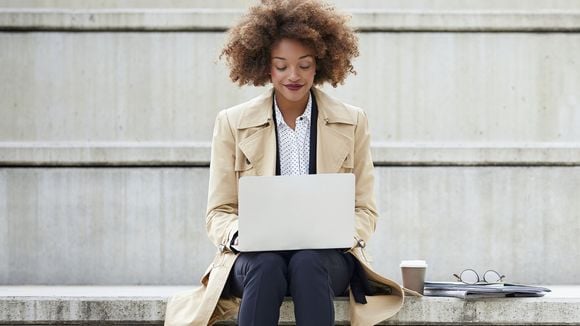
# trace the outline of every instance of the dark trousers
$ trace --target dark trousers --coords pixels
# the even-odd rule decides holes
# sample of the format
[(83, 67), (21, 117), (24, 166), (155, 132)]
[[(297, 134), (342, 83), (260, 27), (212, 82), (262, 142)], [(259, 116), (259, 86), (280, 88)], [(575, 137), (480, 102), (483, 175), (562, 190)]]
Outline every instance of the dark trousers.
[(340, 250), (328, 249), (330, 250), (307, 250), (276, 252), (263, 252), (241, 253), (237, 259), (230, 274), (226, 287), (227, 294), (242, 298), (238, 319), (239, 326), (265, 326), (278, 325), (281, 304), (285, 296), (292, 296), (294, 304), (296, 321), (297, 326), (315, 325), (319, 326), (334, 325), (334, 314), (333, 297), (345, 294), (354, 270), (354, 259), (351, 255)]

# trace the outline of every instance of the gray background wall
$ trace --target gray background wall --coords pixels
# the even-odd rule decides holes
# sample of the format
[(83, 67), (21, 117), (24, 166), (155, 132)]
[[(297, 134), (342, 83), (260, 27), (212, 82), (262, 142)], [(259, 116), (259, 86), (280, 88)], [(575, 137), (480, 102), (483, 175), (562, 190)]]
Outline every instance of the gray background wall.
[[(204, 218), (211, 132), (216, 112), (265, 91), (259, 88), (239, 88), (229, 83), (223, 62), (216, 60), (227, 28), (251, 2), (158, 1), (0, 1), (0, 284), (195, 284), (215, 251), (205, 235)], [(358, 73), (337, 89), (325, 89), (343, 100), (364, 107), (370, 118), (381, 220), (369, 247), (377, 269), (398, 281), (400, 259), (425, 258), (429, 264), (428, 279), (449, 280), (451, 274), (465, 268), (496, 269), (515, 282), (554, 284), (578, 284), (580, 240), (580, 98), (580, 3), (576, 1), (441, 1), (335, 1), (337, 6), (353, 13), (353, 25), (359, 29), (361, 57), (354, 63)]]

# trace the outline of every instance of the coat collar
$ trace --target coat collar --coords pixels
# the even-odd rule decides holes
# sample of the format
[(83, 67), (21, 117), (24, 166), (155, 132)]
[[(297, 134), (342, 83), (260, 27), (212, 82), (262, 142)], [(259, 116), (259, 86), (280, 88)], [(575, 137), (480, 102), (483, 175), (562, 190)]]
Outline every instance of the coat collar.
[(237, 127), (238, 130), (245, 129), (260, 126), (265, 124), (269, 122), (272, 118), (272, 109), (273, 93), (273, 89), (271, 89), (266, 92), (255, 98), (248, 103), (247, 109), (243, 111), (242, 115), (240, 117)]
[[(255, 127), (266, 124), (272, 117), (273, 88), (255, 98), (248, 103), (248, 107), (241, 116), (236, 129), (245, 129)], [(319, 114), (319, 119), (329, 123), (341, 123), (354, 125), (356, 122), (352, 115), (344, 104), (314, 86), (313, 89), (314, 96), (317, 102)]]
[(319, 112), (319, 118), (328, 123), (340, 123), (353, 125), (357, 123), (356, 122), (352, 114), (346, 106), (345, 104), (332, 97), (328, 95), (324, 92), (317, 88), (313, 88), (313, 92), (315, 97), (317, 101)]
[[(342, 167), (352, 167), (352, 158), (348, 159), (354, 144), (351, 126), (356, 124), (356, 114), (343, 103), (329, 96), (317, 88), (313, 88), (314, 97), (317, 103), (319, 114), (317, 124), (317, 173), (338, 173)], [(260, 175), (275, 175), (276, 140), (272, 116), (273, 90), (271, 89), (265, 93), (250, 101), (242, 112), (236, 128), (240, 131), (251, 128), (260, 128), (260, 130), (249, 133), (247, 137), (240, 138), (238, 145), (246, 157), (254, 166)]]

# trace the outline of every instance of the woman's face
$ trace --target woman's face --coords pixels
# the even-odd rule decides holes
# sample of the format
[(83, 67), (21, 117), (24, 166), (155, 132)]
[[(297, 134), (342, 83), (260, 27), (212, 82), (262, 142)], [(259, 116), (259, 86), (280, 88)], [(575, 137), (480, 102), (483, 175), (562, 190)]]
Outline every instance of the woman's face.
[(303, 102), (305, 107), (307, 101), (310, 89), (313, 85), (316, 69), (316, 64), (314, 54), (312, 50), (296, 40), (290, 39), (282, 39), (274, 44), (271, 50), (271, 80), (276, 92), (277, 100), (280, 106), (284, 107), (284, 103), (291, 104), (295, 104)]

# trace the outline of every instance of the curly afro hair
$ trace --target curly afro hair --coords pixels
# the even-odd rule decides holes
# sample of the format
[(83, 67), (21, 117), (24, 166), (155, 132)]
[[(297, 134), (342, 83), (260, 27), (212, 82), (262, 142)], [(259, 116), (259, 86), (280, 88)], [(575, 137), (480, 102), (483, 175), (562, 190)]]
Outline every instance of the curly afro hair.
[(352, 64), (351, 60), (359, 55), (358, 46), (358, 40), (353, 29), (346, 25), (350, 16), (337, 13), (331, 5), (315, 0), (262, 0), (261, 4), (250, 8), (248, 12), (237, 25), (229, 30), (229, 39), (221, 53), (220, 58), (225, 56), (230, 72), (230, 79), (241, 86), (246, 85), (262, 86), (270, 82), (271, 47), (279, 40), (284, 38), (295, 39), (309, 47), (315, 52), (316, 62), (316, 72), (314, 84), (318, 85), (328, 82), (334, 87), (343, 83), (349, 73), (356, 74)]

